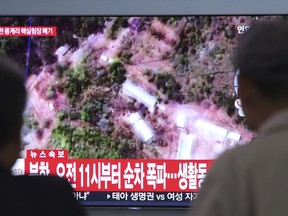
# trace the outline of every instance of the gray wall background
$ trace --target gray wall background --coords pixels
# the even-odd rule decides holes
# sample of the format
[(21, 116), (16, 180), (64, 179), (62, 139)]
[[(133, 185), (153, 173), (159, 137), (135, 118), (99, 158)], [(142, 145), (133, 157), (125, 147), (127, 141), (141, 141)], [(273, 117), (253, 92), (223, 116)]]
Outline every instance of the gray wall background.
[(228, 15), (237, 14), (280, 14), (288, 12), (288, 0), (66, 0), (17, 0), (1, 0), (0, 14), (3, 15), (79, 15), (182, 15), (203, 15), (207, 14), (220, 15), (224, 14)]
[[(213, 0), (127, 0), (61, 0), (24, 0), (1, 0), (0, 15), (108, 15), (112, 16), (121, 15), (192, 15), (263, 15), (284, 14), (288, 14), (288, 0)], [(179, 215), (184, 216), (189, 215), (188, 209), (172, 208), (143, 208), (139, 209), (119, 208), (84, 208), (87, 212), (88, 216), (92, 215), (127, 216), (174, 216)]]

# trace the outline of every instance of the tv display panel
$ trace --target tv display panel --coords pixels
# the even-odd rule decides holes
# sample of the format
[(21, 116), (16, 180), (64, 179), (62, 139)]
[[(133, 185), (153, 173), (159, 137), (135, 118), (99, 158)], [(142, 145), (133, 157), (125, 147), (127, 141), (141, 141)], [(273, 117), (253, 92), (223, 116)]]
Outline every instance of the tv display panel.
[[(237, 37), (245, 32), (253, 23), (263, 19), (269, 19), (275, 16), (163, 16), (135, 17), (73, 16), (33, 17), (16, 16), (0, 18), (1, 54), (17, 61), (22, 67), (25, 74), (27, 90), (29, 97), (24, 115), (23, 142), (25, 149), (68, 149), (69, 158), (90, 159), (116, 159), (175, 160), (213, 160), (226, 150), (245, 143), (252, 139), (253, 133), (247, 129), (237, 94), (237, 70), (232, 63)], [(126, 199), (115, 202), (109, 201), (110, 195), (103, 191), (87, 193), (83, 205), (103, 206), (107, 205), (126, 206), (167, 206), (172, 205), (189, 206), (191, 201), (183, 198), (179, 201), (174, 199), (156, 200), (152, 202)], [(44, 29), (48, 26), (52, 27), (45, 30), (57, 36), (45, 36)], [(21, 36), (11, 30), (19, 26)], [(22, 27), (36, 28), (33, 33)], [(44, 35), (38, 36), (37, 26)], [(146, 192), (157, 193), (157, 188)], [(10, 27), (9, 34), (5, 32), (6, 27)], [(24, 150), (22, 156), (26, 157)]]

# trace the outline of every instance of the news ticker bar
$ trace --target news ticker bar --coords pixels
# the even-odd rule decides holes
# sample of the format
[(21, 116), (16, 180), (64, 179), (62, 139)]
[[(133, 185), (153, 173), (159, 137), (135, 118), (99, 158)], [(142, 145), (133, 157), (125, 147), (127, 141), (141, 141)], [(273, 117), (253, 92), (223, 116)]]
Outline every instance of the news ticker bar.
[(118, 206), (116, 205), (127, 206), (149, 206), (153, 205), (164, 206), (168, 206), (172, 204), (174, 206), (190, 206), (192, 202), (197, 198), (197, 192), (125, 192), (74, 192), (74, 198), (79, 201), (80, 201), (82, 205), (91, 205), (100, 206), (107, 205), (107, 206), (111, 205)]
[(201, 184), (206, 176), (209, 164), (209, 161), (157, 160), (143, 160), (139, 159), (131, 160), (122, 159), (117, 160), (99, 159), (69, 159), (67, 160), (54, 160), (42, 161), (34, 160), (27, 160), (25, 164), (25, 173), (28, 175), (57, 175), (68, 179), (72, 186), (77, 191), (147, 191), (191, 191), (196, 192), (201, 186)]
[(149, 159), (42, 159), (39, 158), (35, 159), (23, 159), (18, 161), (18, 168), (14, 166), (12, 172), (16, 175), (56, 175), (67, 179), (71, 184), (75, 191), (126, 191), (130, 192), (139, 191), (152, 191), (163, 192), (167, 191), (176, 192), (197, 192), (205, 178), (208, 171), (213, 162), (209, 160), (171, 160)]
[(161, 159), (72, 159), (68, 158), (68, 151), (59, 149), (49, 150), (32, 150), (26, 150), (26, 159), (18, 159), (12, 169), (13, 175), (56, 175), (67, 179), (71, 184), (75, 191), (101, 191), (105, 192), (109, 191), (118, 192), (124, 191), (131, 192), (143, 191), (164, 192), (168, 191), (173, 192), (198, 192), (204, 179), (213, 162), (212, 160), (183, 160)]

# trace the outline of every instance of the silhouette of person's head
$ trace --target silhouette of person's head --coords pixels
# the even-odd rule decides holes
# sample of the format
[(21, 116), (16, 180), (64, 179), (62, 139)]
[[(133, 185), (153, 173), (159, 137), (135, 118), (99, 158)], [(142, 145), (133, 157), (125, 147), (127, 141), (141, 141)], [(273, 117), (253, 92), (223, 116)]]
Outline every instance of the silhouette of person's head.
[(239, 84), (239, 97), (241, 100), (247, 123), (251, 128), (257, 131), (267, 119), (276, 113), (284, 109), (288, 108), (288, 23), (282, 20), (270, 20), (266, 21), (260, 21), (252, 25), (252, 26), (243, 36), (239, 38), (235, 59), (235, 65), (241, 70), (238, 78)]
[(1, 57), (0, 60), (0, 120), (0, 164), (4, 166), (8, 169), (12, 167), (16, 160), (19, 155), (21, 148), (21, 129), (23, 121), (23, 112), (25, 107), (27, 95), (24, 82), (24, 75), (18, 67), (16, 63), (8, 59)]

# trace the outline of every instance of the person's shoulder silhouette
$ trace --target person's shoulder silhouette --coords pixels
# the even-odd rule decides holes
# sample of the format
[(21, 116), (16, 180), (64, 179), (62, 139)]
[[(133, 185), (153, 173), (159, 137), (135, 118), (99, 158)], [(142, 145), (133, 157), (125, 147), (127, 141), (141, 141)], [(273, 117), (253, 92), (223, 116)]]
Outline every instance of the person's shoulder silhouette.
[(85, 215), (83, 210), (77, 201), (73, 197), (73, 191), (71, 185), (67, 180), (54, 176), (15, 176), (11, 175), (11, 169), (19, 155), (21, 148), (21, 129), (23, 121), (23, 112), (25, 107), (27, 95), (24, 82), (24, 73), (21, 73), (16, 63), (6, 58), (0, 57), (0, 98), (1, 102), (0, 107), (0, 182), (1, 186), (0, 193), (0, 207), (1, 215), (7, 215), (11, 216), (18, 215), (39, 215), (80, 216)]
[(287, 184), (288, 180), (287, 166), (288, 156), (288, 63), (288, 21), (280, 18), (275, 20), (260, 20), (256, 21), (243, 36), (239, 37), (234, 63), (240, 71), (238, 78), (238, 93), (245, 116), (245, 121), (249, 127), (257, 133), (256, 137), (252, 142), (245, 145), (239, 146), (225, 152), (217, 158), (208, 173), (191, 211), (191, 215), (196, 216), (220, 216), (243, 215), (255, 216), (288, 215), (288, 209), (287, 200), (288, 188)]

